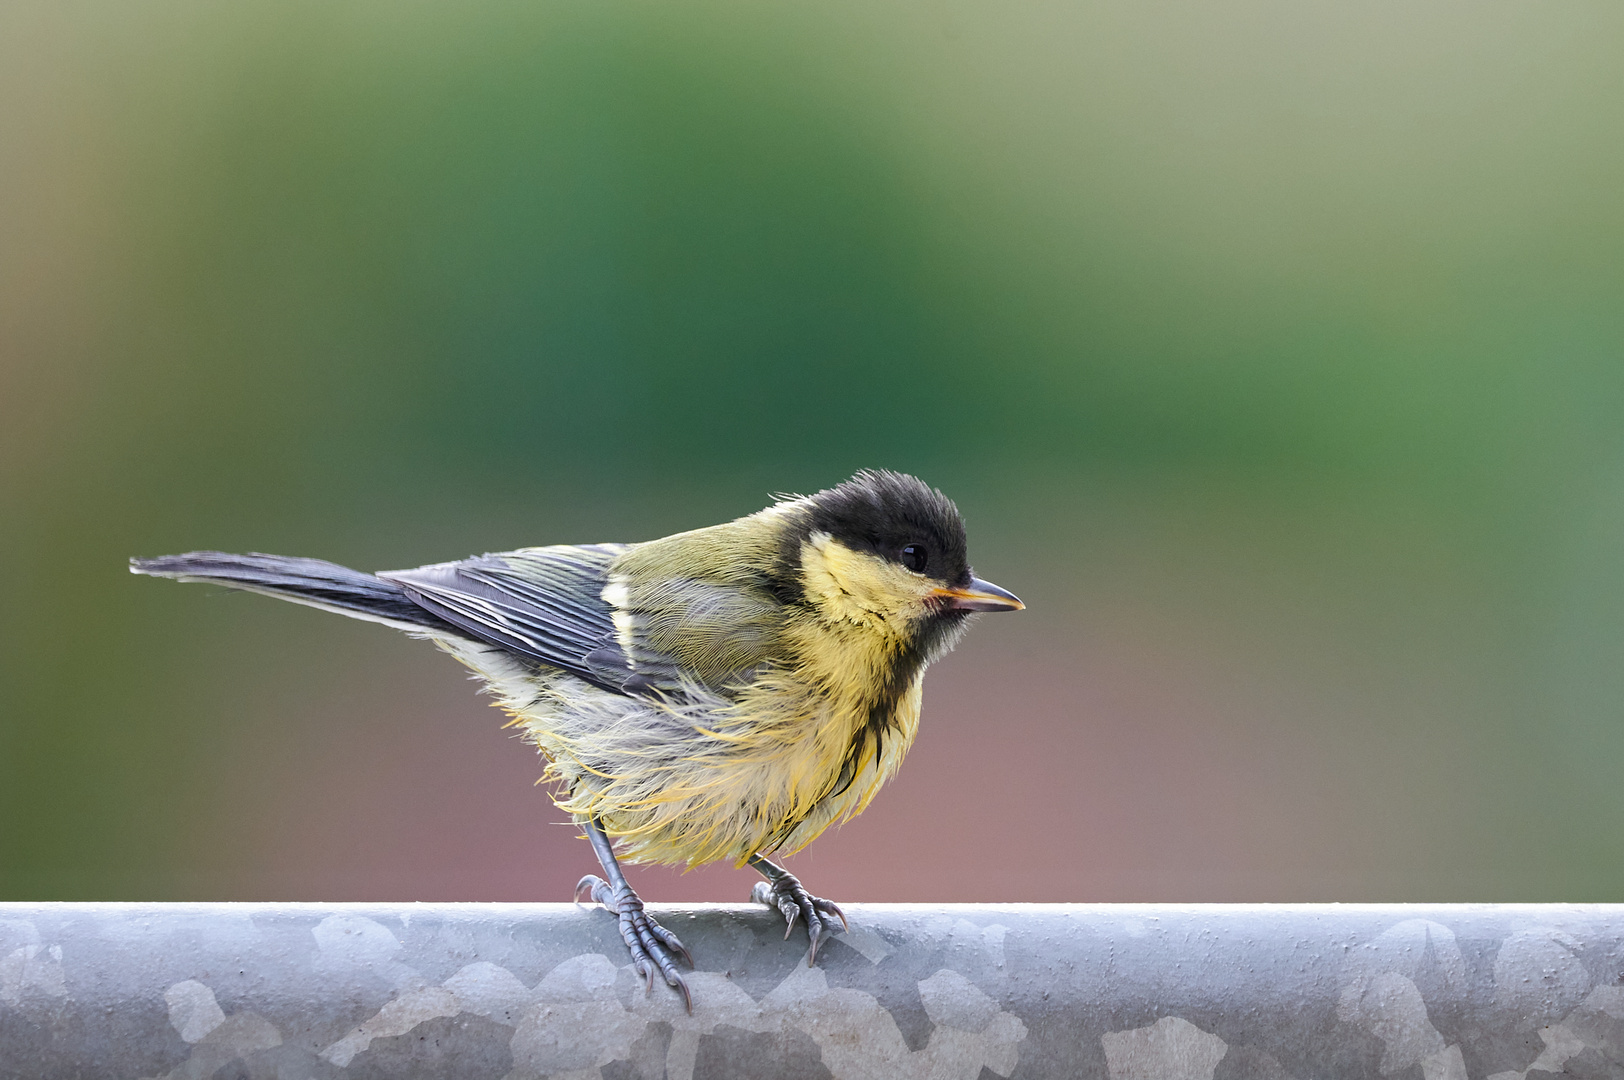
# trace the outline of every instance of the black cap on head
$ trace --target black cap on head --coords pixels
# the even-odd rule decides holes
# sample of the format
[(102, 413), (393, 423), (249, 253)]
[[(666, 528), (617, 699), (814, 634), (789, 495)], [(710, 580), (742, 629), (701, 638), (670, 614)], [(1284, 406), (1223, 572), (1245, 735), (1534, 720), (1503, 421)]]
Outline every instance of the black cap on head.
[(971, 580), (964, 523), (953, 501), (914, 476), (885, 470), (862, 470), (844, 483), (809, 496), (808, 532), (824, 532), (852, 549), (871, 552), (947, 584), (962, 585)]

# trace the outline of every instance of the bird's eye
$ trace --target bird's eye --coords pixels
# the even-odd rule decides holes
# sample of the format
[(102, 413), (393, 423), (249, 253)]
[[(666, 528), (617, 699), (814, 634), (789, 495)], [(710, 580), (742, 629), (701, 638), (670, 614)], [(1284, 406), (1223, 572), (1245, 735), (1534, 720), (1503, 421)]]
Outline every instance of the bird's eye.
[(900, 560), (905, 567), (914, 572), (921, 573), (925, 570), (927, 563), (927, 551), (922, 545), (907, 545), (901, 549)]

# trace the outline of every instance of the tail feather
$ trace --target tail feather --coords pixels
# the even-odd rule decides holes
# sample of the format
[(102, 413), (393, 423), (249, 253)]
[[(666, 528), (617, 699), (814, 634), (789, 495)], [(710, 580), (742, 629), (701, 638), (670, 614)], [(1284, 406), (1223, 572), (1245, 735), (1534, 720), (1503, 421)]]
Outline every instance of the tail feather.
[(130, 561), (130, 572), (185, 581), (209, 582), (279, 598), (412, 631), (432, 630), (458, 636), (456, 629), (413, 602), (401, 587), (366, 573), (321, 560), (254, 553), (242, 554), (201, 551)]

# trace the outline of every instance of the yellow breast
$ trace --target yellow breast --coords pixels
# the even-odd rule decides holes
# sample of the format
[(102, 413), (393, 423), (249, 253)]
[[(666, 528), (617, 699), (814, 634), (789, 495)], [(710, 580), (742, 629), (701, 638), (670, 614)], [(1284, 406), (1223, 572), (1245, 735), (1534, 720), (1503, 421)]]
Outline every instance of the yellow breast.
[(498, 688), (516, 721), (551, 760), (546, 776), (557, 783), (556, 804), (579, 819), (597, 818), (631, 861), (698, 864), (725, 859), (741, 864), (753, 854), (800, 849), (828, 827), (861, 812), (899, 765), (918, 728), (922, 671), (901, 687), (894, 679), (925, 584), (901, 568), (814, 534), (801, 553), (808, 604), (785, 613), (774, 629), (774, 659), (756, 668), (747, 684), (724, 692), (694, 681), (673, 701), (616, 695), (568, 677), (534, 681), (521, 693)]

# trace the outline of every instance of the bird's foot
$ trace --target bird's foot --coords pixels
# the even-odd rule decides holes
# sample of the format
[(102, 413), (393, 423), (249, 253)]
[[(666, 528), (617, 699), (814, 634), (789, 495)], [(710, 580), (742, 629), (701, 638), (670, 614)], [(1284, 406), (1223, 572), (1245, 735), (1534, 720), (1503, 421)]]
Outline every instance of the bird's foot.
[(808, 967), (813, 964), (819, 945), (825, 937), (834, 933), (837, 928), (849, 929), (845, 916), (835, 903), (811, 895), (792, 874), (781, 870), (781, 875), (770, 881), (757, 881), (752, 890), (752, 900), (778, 910), (786, 919), (785, 939), (789, 937), (798, 919), (806, 922), (810, 940), (810, 949), (807, 959)]
[(618, 916), (620, 933), (631, 955), (634, 968), (645, 980), (645, 994), (652, 990), (655, 970), (659, 971), (667, 984), (681, 991), (688, 1013), (692, 1014), (692, 996), (686, 981), (677, 969), (674, 953), (680, 954), (690, 967), (694, 967), (692, 956), (676, 935), (665, 929), (644, 912), (644, 903), (629, 886), (617, 891), (607, 881), (594, 875), (587, 875), (578, 883), (575, 895), (578, 904), (587, 896)]

